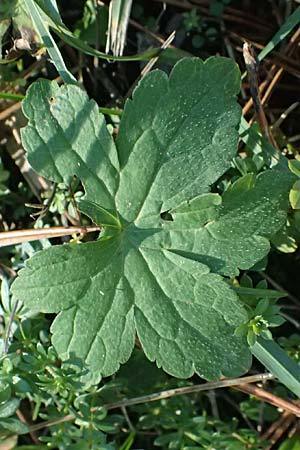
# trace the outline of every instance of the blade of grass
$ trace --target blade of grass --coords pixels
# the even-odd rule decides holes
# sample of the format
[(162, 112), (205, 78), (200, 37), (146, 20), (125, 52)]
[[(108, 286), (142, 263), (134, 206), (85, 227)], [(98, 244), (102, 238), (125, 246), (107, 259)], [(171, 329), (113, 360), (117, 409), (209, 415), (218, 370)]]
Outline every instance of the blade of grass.
[(300, 397), (300, 366), (290, 358), (284, 350), (273, 340), (266, 340), (259, 337), (254, 345), (250, 349), (252, 353), (265, 367), (289, 389), (297, 396)]
[(120, 447), (119, 450), (130, 450), (135, 439), (136, 433), (137, 432), (131, 432), (127, 438), (124, 442)]
[(123, 111), (120, 109), (109, 108), (103, 107), (99, 107), (99, 111), (103, 114), (119, 116), (122, 116)]
[(56, 44), (49, 31), (48, 27), (41, 16), (40, 12), (34, 1), (35, 0), (24, 0), (24, 2), (28, 12), (29, 13), (34, 24), (51, 59), (62, 79), (66, 83), (77, 84), (77, 81), (74, 76), (70, 73), (65, 64), (61, 54)]
[(106, 52), (113, 51), (114, 56), (122, 56), (125, 44), (127, 28), (128, 26), (131, 10), (132, 4), (132, 0), (111, 0), (109, 8), (109, 18), (108, 27), (106, 48)]
[(267, 289), (250, 288), (239, 286), (232, 286), (232, 288), (237, 294), (244, 295), (248, 295), (260, 298), (278, 299), (287, 296), (288, 294), (282, 291)]
[[(56, 23), (61, 25), (64, 26), (57, 4), (56, 0), (43, 0), (42, 2), (43, 8), (42, 8), (45, 14), (53, 18), (53, 19)], [(36, 3), (41, 7), (41, 5), (38, 0)]]
[(53, 14), (53, 7), (52, 0), (30, 0), (35, 2), (36, 7), (44, 14), (44, 18), (55, 33), (58, 36), (65, 42), (72, 47), (86, 54), (103, 59), (115, 61), (133, 61), (148, 60), (160, 54), (162, 50), (159, 48), (154, 48), (142, 53), (126, 57), (109, 55), (100, 51), (95, 49), (74, 35), (63, 23), (61, 19), (58, 21), (57, 13)]
[(277, 45), (285, 39), (288, 35), (300, 22), (300, 7), (297, 7), (294, 12), (290, 15), (284, 23), (272, 38), (263, 50), (259, 53), (257, 57), (259, 61), (262, 61)]
[(15, 61), (17, 60), (17, 57), (13, 57), (15, 58), (5, 59), (0, 59), (0, 63), (1, 65), (5, 65)]
[[(257, 56), (258, 61), (262, 61), (275, 47), (287, 37), (290, 33), (300, 22), (300, 6), (295, 9), (295, 10), (287, 19), (284, 23), (271, 39), (261, 52)], [(242, 75), (241, 79), (244, 80), (247, 74), (246, 70)]]
[(70, 32), (66, 33), (65, 29), (63, 30), (59, 28), (53, 28), (54, 32), (65, 42), (69, 45), (82, 52), (86, 54), (111, 61), (133, 61), (148, 60), (159, 55), (162, 49), (151, 49), (145, 52), (131, 56), (125, 56), (127, 57), (109, 55), (94, 49), (90, 46), (76, 37)]

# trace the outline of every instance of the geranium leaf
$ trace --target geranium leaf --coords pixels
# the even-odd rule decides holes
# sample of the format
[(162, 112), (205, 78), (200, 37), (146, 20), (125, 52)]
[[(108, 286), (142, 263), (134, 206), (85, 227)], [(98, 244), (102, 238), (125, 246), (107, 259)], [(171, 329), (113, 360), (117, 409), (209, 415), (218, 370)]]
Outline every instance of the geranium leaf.
[(239, 88), (239, 71), (233, 62), (224, 58), (212, 58), (203, 63), (199, 58), (181, 60), (174, 68), (169, 78), (161, 71), (153, 71), (144, 78), (126, 104), (116, 142), (110, 136), (95, 103), (77, 86), (62, 86), (43, 80), (31, 85), (24, 103), (24, 112), (30, 122), (21, 135), (30, 162), (39, 173), (55, 181), (66, 181), (75, 174), (82, 181), (87, 195), (80, 205), (80, 210), (104, 228), (98, 241), (79, 245), (71, 244), (49, 248), (31, 257), (13, 285), (14, 294), (33, 310), (59, 313), (52, 326), (54, 344), (62, 359), (80, 357), (89, 371), (85, 378), (88, 382), (96, 382), (103, 376), (112, 374), (132, 353), (136, 331), (146, 355), (171, 374), (180, 377), (189, 377), (195, 372), (207, 379), (238, 375), (248, 370), (251, 360), (245, 337), (234, 336), (235, 328), (246, 321), (248, 316), (241, 302), (221, 275), (236, 275), (239, 268), (249, 268), (269, 252), (268, 238), (280, 228), (285, 221), (289, 189), (295, 178), (288, 172), (267, 172), (259, 176), (247, 175), (236, 182), (223, 196), (209, 192), (211, 186), (229, 167), (237, 147), (240, 110), (235, 98)]
[[(206, 264), (215, 272), (227, 275), (233, 276), (238, 274), (238, 269), (248, 269), (265, 256), (269, 250), (269, 239), (285, 223), (287, 204), (287, 189), (291, 186), (293, 178), (290, 173), (273, 170), (269, 170), (256, 177), (251, 173), (237, 180), (227, 192), (223, 195), (222, 204), (216, 205), (216, 194), (209, 194), (200, 196), (184, 203), (170, 212), (175, 221), (166, 223), (165, 228), (170, 231), (172, 250), (182, 253), (182, 248), (186, 252), (185, 255), (196, 259)], [(207, 205), (209, 198), (213, 199), (211, 205)]]
[(116, 149), (113, 141), (107, 130), (104, 117), (99, 111), (96, 103), (88, 98), (87, 94), (79, 88), (72, 85), (65, 85), (59, 89), (58, 83), (41, 80), (33, 84), (23, 104), (24, 115), (30, 119), (28, 126), (22, 130), (22, 142), (27, 151), (28, 160), (32, 166), (39, 174), (56, 182), (68, 182), (71, 177), (75, 175), (84, 183), (87, 195), (86, 200), (97, 203), (107, 210), (113, 210), (116, 216), (114, 198), (116, 194), (119, 180), (119, 167)]

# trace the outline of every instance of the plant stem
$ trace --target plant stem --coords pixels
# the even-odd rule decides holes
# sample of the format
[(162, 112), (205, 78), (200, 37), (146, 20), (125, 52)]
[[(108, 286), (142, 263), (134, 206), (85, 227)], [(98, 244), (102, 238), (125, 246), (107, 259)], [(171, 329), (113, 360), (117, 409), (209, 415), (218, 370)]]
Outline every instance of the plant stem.
[(226, 379), (214, 382), (211, 382), (178, 388), (168, 390), (147, 395), (130, 399), (126, 399), (122, 401), (106, 405), (107, 409), (113, 409), (118, 408), (123, 406), (127, 406), (160, 400), (172, 397), (178, 395), (183, 395), (202, 391), (221, 388), (234, 386), (242, 384), (253, 383), (260, 381), (273, 379), (275, 377), (270, 373), (264, 373), (240, 378), (230, 379)]
[(0, 93), (0, 98), (2, 99), (9, 100), (20, 101), (24, 99), (25, 97), (22, 95), (13, 93), (1, 92)]

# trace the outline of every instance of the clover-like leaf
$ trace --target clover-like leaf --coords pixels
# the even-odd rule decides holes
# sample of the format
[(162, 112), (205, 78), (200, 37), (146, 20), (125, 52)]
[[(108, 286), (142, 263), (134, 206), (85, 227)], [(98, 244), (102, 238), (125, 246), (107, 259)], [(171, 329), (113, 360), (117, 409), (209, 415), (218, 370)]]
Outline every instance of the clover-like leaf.
[(85, 379), (94, 383), (104, 376), (114, 373), (130, 356), (137, 333), (145, 354), (168, 372), (179, 377), (189, 377), (195, 372), (207, 379), (239, 375), (248, 369), (251, 359), (245, 338), (234, 335), (235, 328), (247, 320), (247, 313), (235, 293), (221, 276), (237, 274), (239, 268), (248, 269), (269, 252), (269, 237), (281, 227), (285, 219), (289, 189), (294, 179), (290, 173), (271, 171), (258, 176), (247, 175), (236, 182), (223, 196), (209, 192), (211, 186), (229, 167), (237, 148), (240, 108), (236, 102), (240, 77), (237, 66), (226, 58), (211, 58), (205, 62), (193, 58), (180, 61), (174, 68), (169, 78), (161, 70), (153, 71), (144, 78), (126, 104), (116, 142), (109, 135), (104, 120), (97, 107), (80, 88), (41, 80), (30, 87), (23, 109), (30, 122), (21, 135), (31, 165), (42, 175), (54, 181), (68, 181), (74, 174), (82, 181), (87, 195), (78, 207), (96, 223), (105, 227), (98, 241), (82, 244), (69, 244), (45, 249), (29, 260), (13, 285), (13, 292), (33, 310), (59, 313), (52, 325), (53, 343), (62, 358), (81, 357), (89, 371)]

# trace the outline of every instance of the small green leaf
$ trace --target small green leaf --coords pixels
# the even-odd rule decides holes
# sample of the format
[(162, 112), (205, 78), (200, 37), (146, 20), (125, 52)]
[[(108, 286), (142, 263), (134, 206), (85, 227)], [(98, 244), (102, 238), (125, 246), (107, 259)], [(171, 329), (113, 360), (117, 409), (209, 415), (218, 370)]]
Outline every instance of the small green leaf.
[(292, 189), (291, 189), (289, 197), (291, 205), (293, 209), (300, 209), (300, 180), (297, 180), (293, 185)]
[(16, 398), (13, 398), (0, 405), (0, 418), (5, 418), (10, 416), (13, 415), (19, 406), (20, 400)]
[(108, 24), (108, 10), (104, 4), (96, 4), (91, 0), (87, 0), (84, 5), (83, 13), (83, 17), (80, 21), (76, 23), (75, 27), (74, 35), (78, 37), (81, 41), (85, 41), (87, 44), (94, 45), (97, 40), (99, 41), (100, 47), (104, 47), (107, 39), (106, 32)]
[(272, 339), (272, 332), (271, 334), (270, 330), (266, 329), (262, 329), (260, 332), (260, 336), (265, 339), (270, 340)]
[(274, 246), (281, 252), (286, 253), (293, 253), (297, 250), (298, 246), (297, 242), (294, 236), (293, 235), (293, 230), (289, 227), (285, 226), (281, 229), (273, 236), (272, 237), (271, 241)]
[(265, 299), (260, 300), (257, 305), (254, 311), (253, 315), (263, 315), (264, 312), (268, 309), (269, 305), (269, 300), (267, 298), (263, 298)]
[(279, 315), (274, 315), (270, 316), (270, 317), (266, 315), (266, 319), (268, 322), (268, 326), (271, 327), (276, 327), (280, 326), (287, 321), (286, 320), (284, 317), (283, 317)]
[(295, 159), (293, 160), (288, 160), (288, 164), (291, 171), (298, 177), (300, 177), (300, 161)]
[(300, 450), (300, 439), (298, 433), (297, 433), (292, 437), (287, 439), (280, 445), (279, 450)]
[(212, 16), (214, 16), (218, 17), (222, 15), (224, 9), (224, 5), (221, 1), (215, 0), (212, 3), (211, 1), (209, 12)]
[[(287, 158), (279, 151), (272, 146), (258, 131), (254, 125), (250, 126), (243, 117), (241, 119), (239, 131), (242, 140), (250, 150), (255, 153), (260, 152), (266, 157), (267, 162), (269, 159), (272, 163), (272, 166), (276, 166), (282, 170), (286, 171), (290, 170), (288, 168)], [(268, 167), (270, 163), (269, 161)]]
[[(11, 389), (9, 385), (10, 384), (6, 384), (2, 383), (0, 385), (0, 404), (4, 403), (5, 402), (10, 398), (11, 394)], [(0, 407), (1, 409), (1, 404)]]
[(248, 326), (247, 324), (243, 324), (239, 326), (235, 329), (234, 334), (237, 336), (242, 336), (247, 334), (248, 330)]
[(19, 420), (14, 418), (1, 418), (0, 421), (0, 427), (3, 427), (4, 429), (16, 434), (27, 434), (29, 431), (29, 427), (25, 424)]
[(255, 344), (257, 339), (257, 335), (254, 333), (252, 329), (249, 329), (247, 336), (247, 341), (249, 346), (251, 347)]

